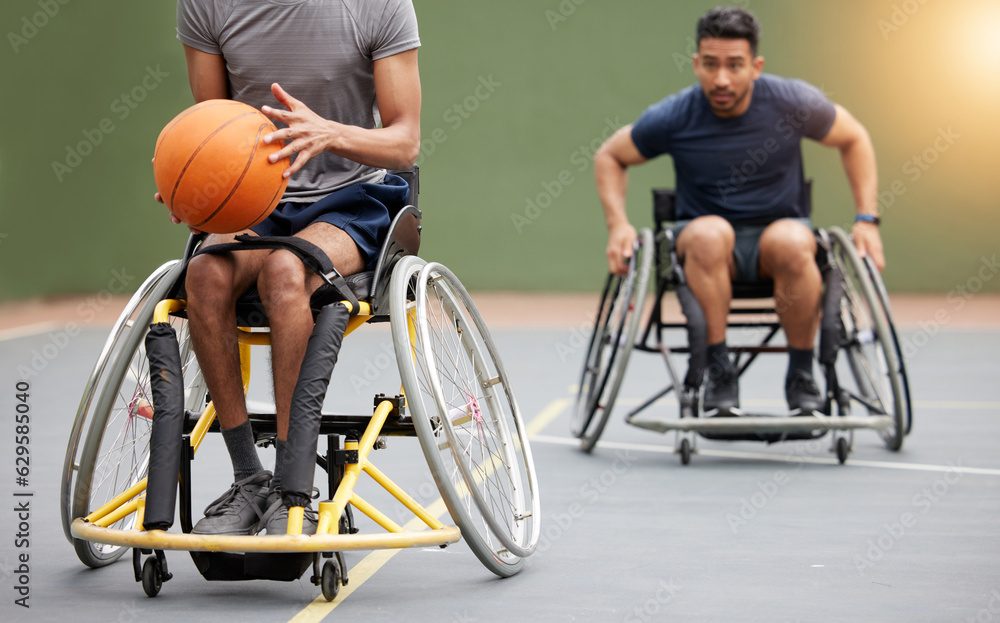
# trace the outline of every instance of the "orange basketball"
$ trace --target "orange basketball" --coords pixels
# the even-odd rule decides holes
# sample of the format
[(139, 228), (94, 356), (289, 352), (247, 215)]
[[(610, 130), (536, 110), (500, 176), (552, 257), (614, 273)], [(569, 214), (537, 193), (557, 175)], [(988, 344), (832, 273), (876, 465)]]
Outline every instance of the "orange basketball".
[(183, 111), (164, 127), (157, 140), (153, 163), (155, 183), (162, 198), (173, 214), (184, 223), (196, 229), (211, 233), (231, 233), (241, 231), (259, 223), (268, 216), (280, 200), (289, 181), (281, 176), (289, 164), (287, 158), (275, 163), (268, 163), (267, 157), (283, 148), (281, 140), (269, 145), (264, 143), (263, 136), (277, 129), (264, 114), (249, 105), (229, 100), (207, 100)]

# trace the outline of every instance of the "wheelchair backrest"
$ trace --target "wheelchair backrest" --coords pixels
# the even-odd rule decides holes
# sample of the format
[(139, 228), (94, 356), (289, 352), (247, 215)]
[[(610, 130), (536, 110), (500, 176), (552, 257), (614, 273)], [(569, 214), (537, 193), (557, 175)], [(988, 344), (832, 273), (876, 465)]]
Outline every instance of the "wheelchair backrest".
[(393, 173), (406, 180), (410, 188), (410, 192), (407, 205), (396, 213), (389, 213), (392, 220), (388, 233), (382, 244), (375, 268), (371, 290), (372, 312), (376, 315), (386, 315), (388, 311), (388, 293), (392, 271), (396, 263), (405, 256), (418, 254), (422, 229), (421, 222), (422, 215), (417, 207), (419, 191), (419, 167), (415, 166), (409, 171), (394, 171)]
[[(673, 224), (676, 220), (676, 194), (674, 189), (668, 188), (652, 188), (653, 202), (653, 213), (654, 223), (657, 230), (661, 229), (666, 224)], [(802, 201), (808, 212), (812, 212), (811, 193), (813, 181), (810, 177), (804, 180), (802, 195), (803, 193)]]

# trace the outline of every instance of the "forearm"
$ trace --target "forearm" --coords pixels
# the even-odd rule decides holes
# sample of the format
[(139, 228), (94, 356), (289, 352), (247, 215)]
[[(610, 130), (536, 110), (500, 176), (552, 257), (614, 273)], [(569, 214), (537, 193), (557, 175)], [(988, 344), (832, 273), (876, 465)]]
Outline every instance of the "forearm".
[(601, 150), (595, 155), (594, 164), (595, 178), (597, 190), (605, 215), (606, 225), (609, 230), (628, 223), (626, 208), (626, 197), (628, 182), (627, 168), (611, 155), (605, 151)]
[(873, 145), (867, 132), (863, 132), (857, 139), (841, 148), (842, 163), (852, 191), (857, 214), (865, 214), (878, 215), (878, 180), (876, 158)]
[(419, 129), (400, 124), (384, 128), (368, 129), (333, 122), (329, 122), (329, 140), (325, 150), (353, 161), (369, 166), (394, 170), (408, 170), (413, 166), (419, 153)]

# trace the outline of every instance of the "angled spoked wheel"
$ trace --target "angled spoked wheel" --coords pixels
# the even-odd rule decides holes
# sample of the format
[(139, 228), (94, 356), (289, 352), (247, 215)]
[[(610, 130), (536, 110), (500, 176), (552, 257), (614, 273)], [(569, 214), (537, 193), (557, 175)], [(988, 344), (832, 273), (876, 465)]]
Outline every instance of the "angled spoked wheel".
[[(88, 515), (145, 478), (147, 473), (153, 408), (144, 340), (156, 306), (181, 274), (181, 263), (176, 261), (164, 265), (151, 275), (132, 298), (113, 329), (87, 385), (70, 438), (65, 461), (61, 508), (64, 530), (73, 543), (79, 558), (87, 566), (97, 568), (114, 562), (129, 549), (70, 538), (69, 526), (74, 519)], [(185, 408), (199, 411), (205, 402), (206, 390), (193, 353), (184, 318), (171, 318), (171, 324), (177, 332), (185, 381)], [(134, 526), (135, 513), (109, 526), (118, 529), (129, 529)]]
[(890, 415), (893, 424), (880, 432), (889, 450), (897, 451), (901, 448), (911, 419), (905, 369), (890, 317), (887, 299), (879, 296), (875, 285), (882, 281), (876, 270), (872, 272), (857, 252), (848, 234), (835, 226), (830, 230), (833, 258), (844, 274), (844, 293), (840, 309), (843, 342), (848, 362), (856, 387), (848, 390), (852, 399), (865, 407), (870, 415)]
[(434, 479), (451, 514), (474, 553), (486, 567), (502, 578), (515, 574), (536, 547), (540, 531), (538, 489), (527, 433), (500, 358), (480, 315), (464, 287), (447, 267), (409, 256), (400, 261), (393, 273), (390, 297), (390, 317), (397, 358), (410, 412)]
[(609, 275), (602, 296), (589, 346), (587, 351), (576, 399), (571, 417), (571, 432), (580, 439), (582, 451), (590, 452), (596, 444), (608, 421), (622, 381), (628, 360), (635, 343), (655, 249), (652, 232), (648, 229), (642, 229), (625, 277)]

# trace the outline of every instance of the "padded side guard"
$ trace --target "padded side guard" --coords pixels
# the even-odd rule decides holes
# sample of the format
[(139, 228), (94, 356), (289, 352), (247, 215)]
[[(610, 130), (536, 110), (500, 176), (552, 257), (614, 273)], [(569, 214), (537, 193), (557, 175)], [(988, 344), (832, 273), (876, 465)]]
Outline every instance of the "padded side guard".
[(292, 506), (308, 506), (311, 496), (315, 467), (315, 460), (322, 406), (334, 367), (337, 361), (350, 315), (346, 307), (338, 302), (327, 306), (320, 312), (309, 340), (292, 398), (288, 438), (285, 447), (284, 472), (282, 479), (285, 500)]
[(173, 526), (183, 437), (184, 413), (184, 388), (179, 349), (175, 330), (167, 323), (156, 323), (151, 325), (145, 340), (146, 352), (149, 362), (152, 399), (154, 410), (151, 434), (145, 513), (143, 523), (145, 529), (157, 529), (166, 530)]

